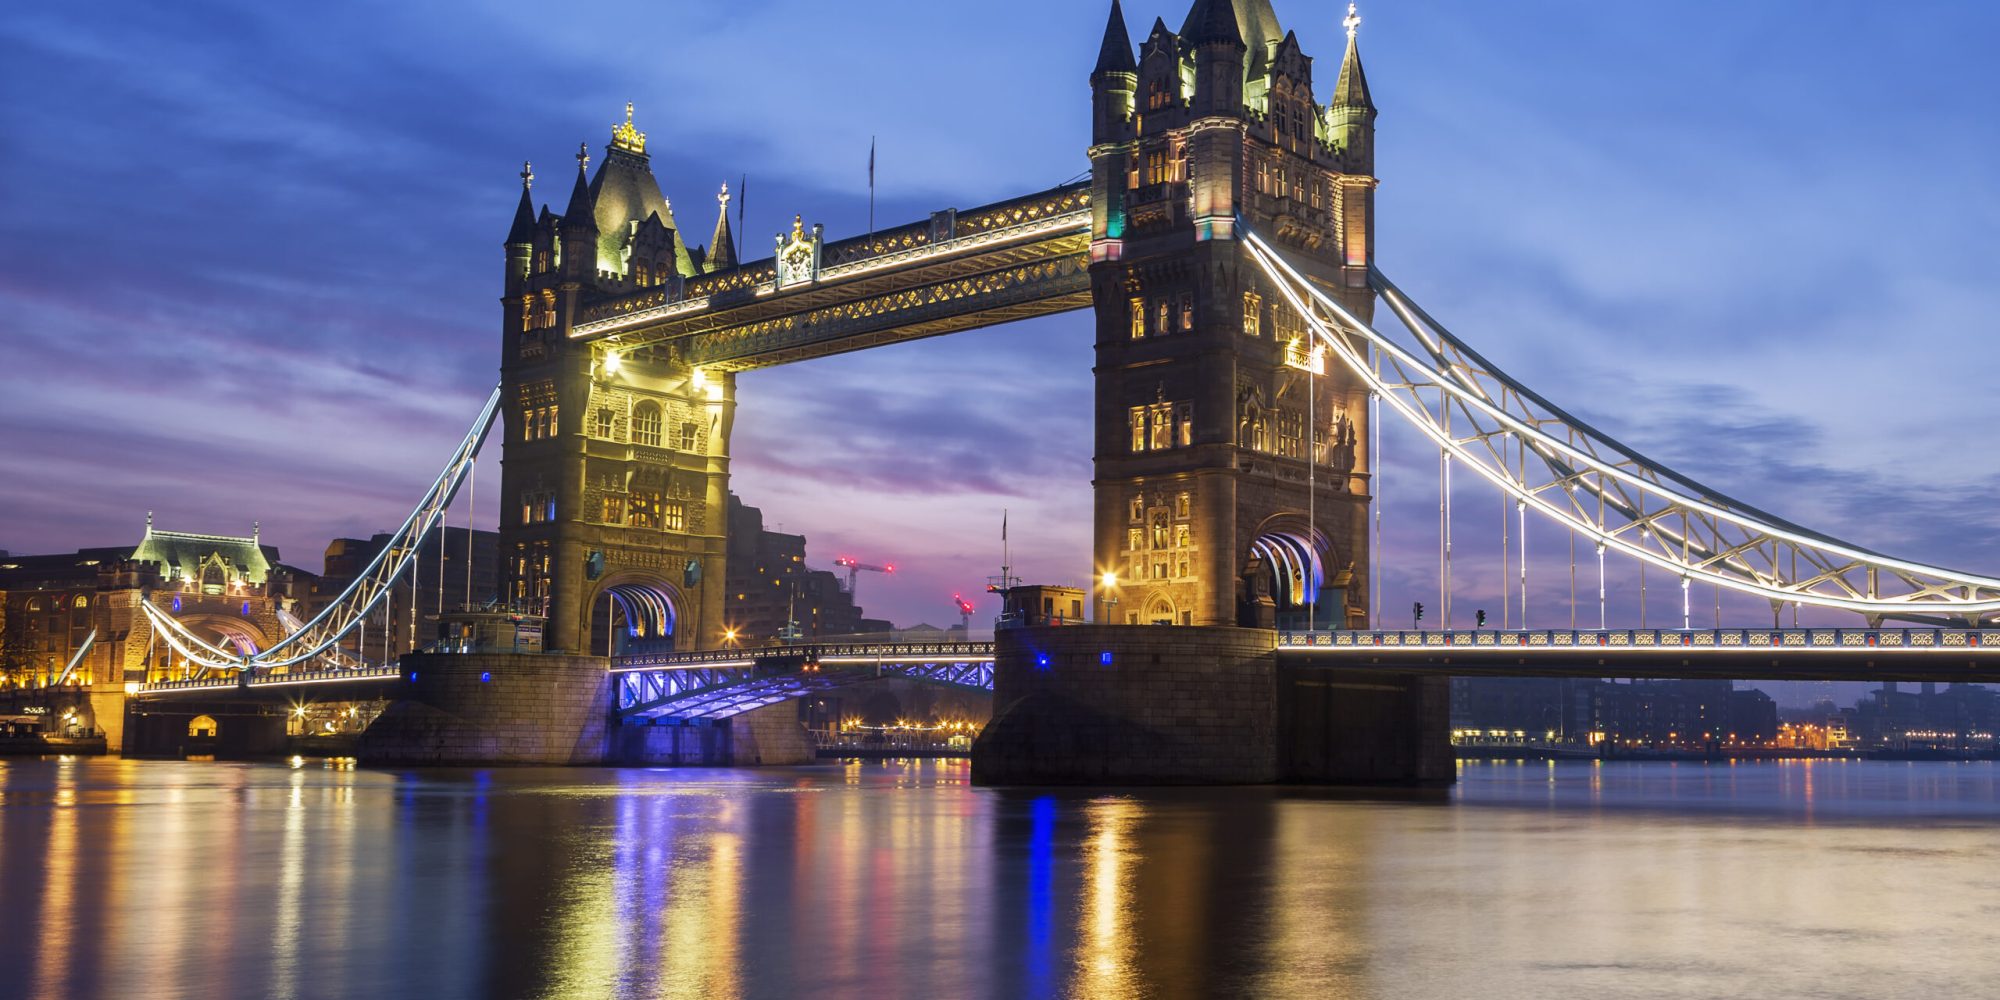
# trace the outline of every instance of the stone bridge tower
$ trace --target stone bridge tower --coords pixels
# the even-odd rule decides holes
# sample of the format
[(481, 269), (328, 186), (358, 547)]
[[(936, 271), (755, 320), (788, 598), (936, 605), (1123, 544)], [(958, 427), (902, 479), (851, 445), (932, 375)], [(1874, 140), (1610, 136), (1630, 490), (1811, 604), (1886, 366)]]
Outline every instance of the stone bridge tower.
[(534, 209), (524, 168), (521, 200), (506, 242), (506, 276), (503, 300), (501, 544), (503, 602), (549, 616), (545, 645), (552, 651), (605, 654), (629, 649), (700, 648), (720, 638), (724, 582), (728, 445), (734, 409), (734, 376), (691, 368), (673, 345), (623, 346), (615, 338), (585, 344), (569, 336), (589, 305), (655, 288), (665, 301), (688, 278), (734, 263), (725, 194), (714, 243), (707, 253), (688, 246), (650, 169), (645, 136), (633, 126), (629, 104), (593, 177), (587, 147), (579, 151), (574, 185), (562, 215)]
[(1099, 619), (1106, 622), (1304, 627), (1311, 616), (1323, 627), (1365, 624), (1371, 488), (1367, 391), (1335, 358), (1315, 352), (1301, 319), (1263, 282), (1236, 233), (1240, 218), (1366, 319), (1373, 306), (1366, 279), (1373, 252), (1373, 125), (1375, 116), (1354, 38), (1359, 20), (1349, 8), (1348, 41), (1337, 83), (1324, 105), (1314, 98), (1311, 60), (1280, 26), (1268, 0), (1197, 0), (1177, 34), (1157, 19), (1135, 54), (1116, 0), (1093, 74), (1093, 218), (1091, 272), (1096, 319), (1095, 553)]

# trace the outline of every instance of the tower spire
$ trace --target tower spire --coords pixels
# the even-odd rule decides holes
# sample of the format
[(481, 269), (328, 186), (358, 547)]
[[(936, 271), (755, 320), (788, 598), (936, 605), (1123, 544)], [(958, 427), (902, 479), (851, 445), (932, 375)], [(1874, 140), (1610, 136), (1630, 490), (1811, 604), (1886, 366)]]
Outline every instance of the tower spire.
[(718, 195), (719, 215), (705, 264), (705, 270), (710, 273), (732, 269), (737, 266), (733, 233), (729, 220), (729, 204), (731, 197), (726, 181)]
[(1109, 73), (1135, 73), (1137, 68), (1127, 27), (1119, 0), (1113, 0), (1097, 63), (1093, 73), (1093, 78)]
[(1356, 3), (1349, 2), (1347, 14), (1342, 23), (1346, 30), (1348, 39), (1339, 76), (1330, 103), (1330, 107), (1370, 112), (1375, 110), (1366, 80), (1358, 50), (1358, 29), (1362, 22)]
[(563, 214), (564, 224), (570, 227), (596, 229), (594, 209), (594, 199), (591, 194), (588, 176), (588, 166), (591, 159), (587, 142), (581, 142), (576, 157), (578, 164), (578, 172), (569, 203)]
[(525, 161), (520, 175), (522, 182), (522, 190), (516, 213), (507, 237), (507, 244), (527, 244), (533, 242), (535, 219), (530, 190), (534, 176), (530, 162)]

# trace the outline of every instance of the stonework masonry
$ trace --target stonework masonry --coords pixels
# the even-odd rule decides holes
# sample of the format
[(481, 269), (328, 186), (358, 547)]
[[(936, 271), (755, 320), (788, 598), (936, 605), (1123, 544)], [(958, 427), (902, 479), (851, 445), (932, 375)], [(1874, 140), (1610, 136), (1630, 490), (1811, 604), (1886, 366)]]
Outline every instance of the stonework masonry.
[(1273, 631), (1241, 628), (1089, 625), (1003, 630), (996, 645), (995, 716), (973, 748), (973, 780), (986, 785), (1097, 785), (1301, 783), (1330, 785), (1449, 784), (1455, 773), (1449, 741), (1449, 687), (1443, 678), (1280, 665)]
[(403, 667), (417, 679), (361, 736), (356, 753), (364, 763), (464, 766), (525, 765), (677, 765), (722, 766), (806, 763), (814, 759), (814, 748), (790, 702), (703, 725), (620, 725), (612, 711), (612, 683), (605, 658), (573, 655), (462, 654), (406, 656)]

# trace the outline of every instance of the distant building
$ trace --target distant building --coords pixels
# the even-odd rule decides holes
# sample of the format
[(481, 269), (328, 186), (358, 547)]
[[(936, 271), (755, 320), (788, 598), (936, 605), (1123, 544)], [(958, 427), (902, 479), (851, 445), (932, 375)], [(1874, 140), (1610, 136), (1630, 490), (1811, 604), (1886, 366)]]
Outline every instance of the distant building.
[(865, 618), (835, 573), (807, 568), (805, 536), (765, 530), (761, 509), (746, 505), (733, 493), (728, 497), (727, 610), (724, 616), (725, 629), (733, 629), (738, 644), (754, 645), (785, 639), (788, 622), (797, 622), (798, 639), (887, 633), (894, 627), (886, 620)]
[(1452, 726), (1454, 731), (1515, 736), (1522, 739), (1584, 745), (1701, 747), (1739, 742), (1769, 741), (1778, 734), (1777, 707), (1767, 695), (1757, 690), (1735, 690), (1729, 681), (1655, 681), (1624, 683), (1592, 679), (1506, 678), (1455, 678), (1452, 683)]
[(277, 548), (262, 544), (258, 529), (248, 538), (155, 530), (150, 513), (143, 536), (136, 544), (81, 549), (69, 554), (0, 557), (0, 685), (12, 688), (128, 683), (182, 676), (188, 669), (184, 660), (154, 634), (139, 604), (146, 600), (218, 646), (249, 655), (287, 635), (285, 617), (309, 605), (316, 575), (281, 563)]

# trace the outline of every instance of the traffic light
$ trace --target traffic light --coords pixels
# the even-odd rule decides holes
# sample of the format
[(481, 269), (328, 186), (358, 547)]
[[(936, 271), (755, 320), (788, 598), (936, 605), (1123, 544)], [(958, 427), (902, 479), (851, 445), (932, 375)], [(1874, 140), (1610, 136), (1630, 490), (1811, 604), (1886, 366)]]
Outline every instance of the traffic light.
[(1476, 627), (1484, 627), (1487, 621), (1487, 614), (1485, 610), (1481, 609), (1476, 611)]

